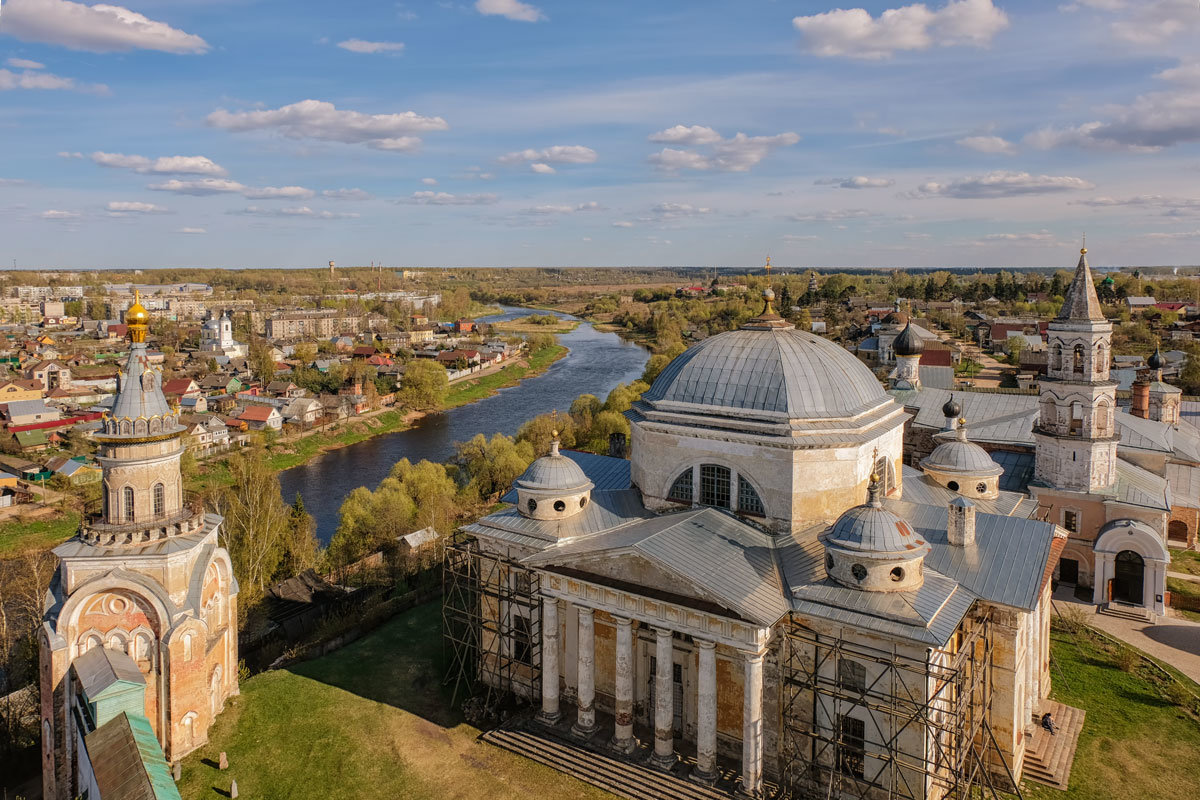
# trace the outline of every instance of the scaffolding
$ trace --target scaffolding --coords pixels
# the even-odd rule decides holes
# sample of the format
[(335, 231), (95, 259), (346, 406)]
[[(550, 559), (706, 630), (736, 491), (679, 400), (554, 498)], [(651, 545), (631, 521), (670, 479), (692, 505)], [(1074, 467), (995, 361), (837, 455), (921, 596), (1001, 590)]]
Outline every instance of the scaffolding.
[(512, 559), (482, 550), (477, 539), (460, 533), (446, 546), (443, 564), (443, 596), (442, 619), (443, 648), (448, 667), (444, 683), (452, 686), (452, 704), (456, 706), (470, 697), (480, 697), (487, 713), (496, 712), (504, 706), (541, 702), (541, 612), (538, 575)]
[(966, 800), (1021, 795), (990, 727), (992, 658), (991, 615), (986, 610), (974, 615), (945, 649), (931, 648), (923, 659), (818, 633), (792, 618), (787, 625), (781, 652), (781, 773), (792, 796), (903, 800)]

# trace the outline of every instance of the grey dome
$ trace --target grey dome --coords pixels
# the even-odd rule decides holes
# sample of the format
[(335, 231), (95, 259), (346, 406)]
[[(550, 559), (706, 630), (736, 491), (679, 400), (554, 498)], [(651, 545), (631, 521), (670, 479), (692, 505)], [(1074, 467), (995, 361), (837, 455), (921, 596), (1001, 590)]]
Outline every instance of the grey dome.
[(574, 460), (559, 453), (557, 440), (552, 445), (551, 453), (535, 460), (515, 482), (519, 488), (553, 492), (561, 492), (568, 493), (585, 491), (592, 488), (592, 483), (581, 468)]
[(913, 356), (921, 354), (924, 348), (924, 343), (921, 337), (917, 334), (910, 321), (901, 333), (895, 340), (893, 344), (893, 348), (896, 355), (901, 356)]
[(878, 486), (872, 485), (871, 498), (866, 504), (854, 507), (844, 512), (822, 538), (825, 546), (884, 557), (895, 555), (907, 559), (923, 556), (930, 550), (929, 546), (906, 521), (884, 508), (877, 498)]
[[(147, 423), (146, 433), (173, 433), (184, 430), (177, 420), (177, 414), (167, 402), (161, 388), (161, 373), (150, 364), (145, 343), (133, 343), (124, 371), (120, 376), (118, 393), (105, 424), (105, 434), (118, 434), (121, 422)], [(131, 432), (142, 433), (139, 423)]]
[(752, 411), (786, 415), (789, 419), (852, 417), (892, 401), (870, 369), (845, 349), (824, 338), (789, 327), (742, 329), (713, 336), (688, 349), (664, 369), (641, 399), (664, 411), (677, 404), (685, 411), (699, 410), (712, 414)]
[(950, 472), (982, 477), (994, 476), (1003, 473), (1002, 467), (993, 460), (988, 452), (978, 445), (969, 441), (966, 437), (966, 428), (961, 426), (956, 430), (956, 438), (938, 445), (931, 454), (920, 462), (922, 467), (942, 472)]

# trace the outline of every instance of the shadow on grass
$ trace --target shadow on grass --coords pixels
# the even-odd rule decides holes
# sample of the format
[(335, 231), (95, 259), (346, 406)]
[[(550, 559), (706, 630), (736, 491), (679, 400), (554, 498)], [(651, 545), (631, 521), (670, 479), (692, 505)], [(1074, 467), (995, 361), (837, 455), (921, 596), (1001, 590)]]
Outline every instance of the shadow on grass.
[(463, 721), (459, 712), (451, 708), (449, 689), (443, 686), (446, 668), (440, 628), (441, 598), (399, 615), (356, 641), (323, 657), (291, 666), (288, 672), (338, 688), (364, 698), (396, 707), (442, 727), (452, 727)]

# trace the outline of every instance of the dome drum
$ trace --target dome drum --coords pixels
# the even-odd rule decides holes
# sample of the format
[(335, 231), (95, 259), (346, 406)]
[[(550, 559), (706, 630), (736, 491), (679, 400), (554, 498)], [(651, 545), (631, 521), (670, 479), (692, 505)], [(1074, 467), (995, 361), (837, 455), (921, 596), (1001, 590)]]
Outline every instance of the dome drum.
[(879, 558), (866, 553), (846, 550), (834, 547), (827, 547), (825, 557), (826, 574), (833, 580), (847, 587), (878, 592), (898, 592), (919, 589), (923, 582), (923, 566), (924, 554), (909, 559)]
[(518, 510), (524, 517), (540, 520), (556, 520), (569, 518), (581, 512), (590, 502), (593, 484), (575, 461), (559, 452), (559, 443), (556, 439), (552, 442), (550, 454), (536, 459), (514, 483), (518, 497)]
[(878, 475), (872, 476), (868, 503), (848, 509), (820, 538), (825, 550), (825, 568), (829, 578), (848, 587), (867, 591), (894, 592), (915, 590), (923, 584), (923, 560), (931, 549), (909, 523), (883, 507), (880, 498), (882, 491)]
[(994, 499), (999, 495), (999, 479), (1004, 469), (993, 460), (988, 452), (978, 445), (968, 440), (965, 420), (960, 419), (953, 438), (938, 445), (920, 464), (924, 473), (939, 484), (964, 496)]

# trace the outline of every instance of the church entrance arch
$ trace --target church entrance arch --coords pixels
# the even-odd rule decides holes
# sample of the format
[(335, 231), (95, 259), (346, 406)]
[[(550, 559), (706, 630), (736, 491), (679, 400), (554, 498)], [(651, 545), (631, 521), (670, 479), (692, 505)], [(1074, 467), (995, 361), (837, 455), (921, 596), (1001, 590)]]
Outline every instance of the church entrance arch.
[(1145, 568), (1144, 559), (1137, 553), (1130, 550), (1123, 550), (1115, 557), (1113, 588), (1113, 600), (1119, 602), (1141, 606), (1143, 602), (1144, 572)]
[(1188, 542), (1188, 530), (1186, 522), (1179, 520), (1171, 520), (1168, 525), (1168, 541), (1172, 543), (1187, 546)]

